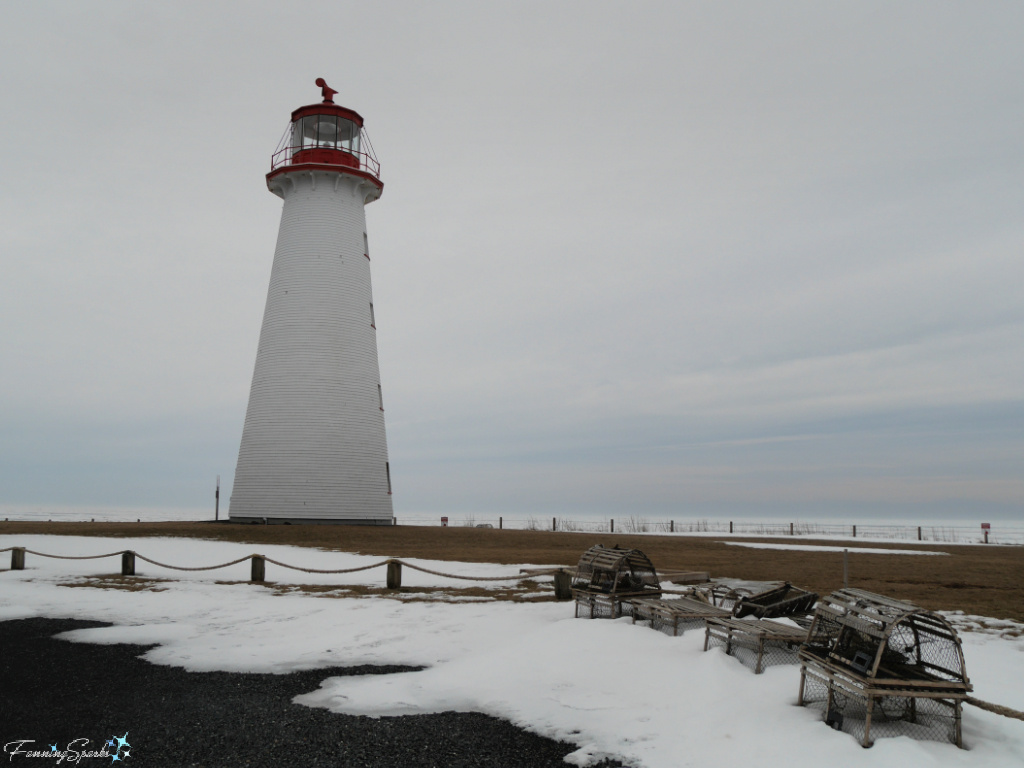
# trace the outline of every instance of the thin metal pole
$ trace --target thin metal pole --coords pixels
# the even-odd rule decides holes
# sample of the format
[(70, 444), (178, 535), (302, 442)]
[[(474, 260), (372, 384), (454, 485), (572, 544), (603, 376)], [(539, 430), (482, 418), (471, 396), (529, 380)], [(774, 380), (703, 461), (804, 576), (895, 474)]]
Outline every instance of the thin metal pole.
[(219, 507), (220, 485), (220, 475), (217, 475), (215, 497), (215, 521), (219, 521)]

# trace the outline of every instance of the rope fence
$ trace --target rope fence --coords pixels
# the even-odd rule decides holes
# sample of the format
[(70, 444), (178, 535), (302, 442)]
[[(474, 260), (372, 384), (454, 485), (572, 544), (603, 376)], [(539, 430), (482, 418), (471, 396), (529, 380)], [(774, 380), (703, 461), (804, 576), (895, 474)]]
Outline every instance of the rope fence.
[[(24, 549), (25, 553), (53, 559), (78, 560), (101, 559), (123, 554), (123, 551), (115, 552), (101, 555), (81, 556), (67, 556), (55, 555)], [(19, 548), (11, 547), (1, 551), (14, 550)]]
[[(168, 569), (182, 571), (191, 571), (193, 572), (215, 570), (237, 564), (250, 559), (259, 555), (248, 555), (226, 563), (212, 566), (192, 567), (188, 567), (176, 566), (159, 562), (145, 557), (128, 549), (120, 553), (115, 553), (123, 556), (127, 554), (151, 564)], [(133, 573), (125, 575), (135, 575)]]
[(267, 562), (286, 569), (313, 574), (348, 574), (387, 566), (387, 588), (394, 589), (401, 588), (401, 570), (403, 566), (412, 570), (444, 578), (477, 582), (518, 581), (545, 576), (554, 576), (556, 598), (562, 600), (571, 599), (570, 570), (566, 568), (533, 569), (525, 573), (501, 576), (476, 576), (448, 573), (430, 569), (395, 558), (389, 558), (369, 565), (340, 569), (320, 569), (297, 566), (279, 561), (257, 553), (249, 554), (231, 561), (215, 565), (191, 567), (173, 565), (154, 560), (130, 550), (125, 550), (98, 555), (82, 556), (57, 555), (30, 550), (20, 547), (0, 548), (0, 553), (11, 551), (11, 570), (24, 570), (26, 553), (45, 558), (65, 560), (88, 560), (122, 556), (122, 575), (135, 575), (135, 560), (140, 560), (158, 567), (179, 571), (195, 572), (217, 570), (251, 560), (252, 565), (250, 582), (265, 582), (265, 566)]
[(264, 558), (266, 561), (284, 568), (308, 573), (327, 574), (333, 574), (352, 573), (376, 568), (391, 563), (391, 559), (385, 560), (369, 565), (346, 569), (314, 569), (295, 566), (268, 558)]
[(513, 579), (519, 580), (532, 578), (543, 575), (556, 575), (566, 570), (558, 568), (546, 570), (531, 570), (531, 573), (508, 577), (503, 576), (493, 577), (474, 577), (451, 574), (435, 571), (400, 561), (395, 561), (403, 564), (410, 569), (433, 575), (449, 578), (468, 580), (491, 581), (499, 581)]

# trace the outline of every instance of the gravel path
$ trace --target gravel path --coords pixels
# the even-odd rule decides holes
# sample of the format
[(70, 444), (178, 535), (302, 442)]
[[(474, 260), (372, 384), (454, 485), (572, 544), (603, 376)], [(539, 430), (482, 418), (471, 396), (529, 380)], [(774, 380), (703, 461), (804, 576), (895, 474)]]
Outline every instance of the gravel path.
[[(52, 639), (57, 632), (105, 625), (76, 619), (34, 619), (0, 622), (0, 746), (21, 738), (35, 740), (26, 749), (48, 750), (51, 743), (64, 750), (74, 739), (91, 739), (88, 749), (99, 750), (108, 738), (126, 734), (131, 747), (123, 765), (222, 768), (345, 766), (401, 768), (437, 767), (564, 768), (563, 757), (576, 747), (529, 734), (502, 720), (480, 714), (452, 713), (375, 719), (342, 715), (292, 704), (292, 696), (316, 689), (325, 676), (398, 672), (407, 668), (393, 667), (333, 668), (287, 674), (190, 673), (174, 667), (153, 665), (138, 658), (148, 646), (75, 643)], [(58, 761), (0, 754), (3, 763), (54, 766)], [(112, 765), (112, 757), (80, 759), (79, 766)]]

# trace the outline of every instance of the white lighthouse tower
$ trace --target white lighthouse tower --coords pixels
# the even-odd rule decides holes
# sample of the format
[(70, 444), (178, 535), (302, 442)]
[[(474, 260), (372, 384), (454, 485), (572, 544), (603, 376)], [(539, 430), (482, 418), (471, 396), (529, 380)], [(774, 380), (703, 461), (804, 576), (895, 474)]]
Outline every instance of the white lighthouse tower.
[(379, 166), (364, 133), (362, 116), (333, 103), (334, 91), (318, 78), (324, 102), (296, 109), (266, 177), (269, 190), (284, 200), (282, 215), (229, 510), (230, 519), (238, 522), (392, 524), (393, 512), (370, 272), (371, 262), (363, 207), (382, 195)]

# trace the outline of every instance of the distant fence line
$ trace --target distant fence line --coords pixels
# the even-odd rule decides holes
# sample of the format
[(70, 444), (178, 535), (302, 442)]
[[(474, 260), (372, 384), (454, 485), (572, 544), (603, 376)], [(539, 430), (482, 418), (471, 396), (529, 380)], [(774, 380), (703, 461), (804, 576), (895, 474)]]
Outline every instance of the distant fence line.
[(453, 527), (487, 527), (522, 530), (597, 533), (703, 533), (764, 536), (818, 536), (915, 541), (939, 543), (961, 543), (1024, 544), (1024, 527), (994, 524), (987, 530), (977, 526), (846, 524), (842, 523), (741, 521), (649, 519), (636, 516), (598, 520), (582, 520), (565, 517), (500, 517), (470, 515), (442, 517), (441, 516), (396, 516), (396, 525), (447, 525)]
[[(506, 517), (502, 516), (465, 514), (448, 516), (432, 515), (402, 515), (394, 518), (395, 525), (469, 527), (545, 531), (594, 533), (729, 534), (751, 536), (782, 536), (827, 537), (943, 543), (1024, 545), (1024, 527), (995, 522), (986, 530), (979, 525), (945, 525), (941, 524), (903, 525), (832, 523), (800, 521), (786, 522), (708, 520), (704, 519), (653, 519), (635, 515), (600, 520), (553, 516)], [(99, 522), (132, 522), (128, 520), (109, 520), (100, 517)]]

